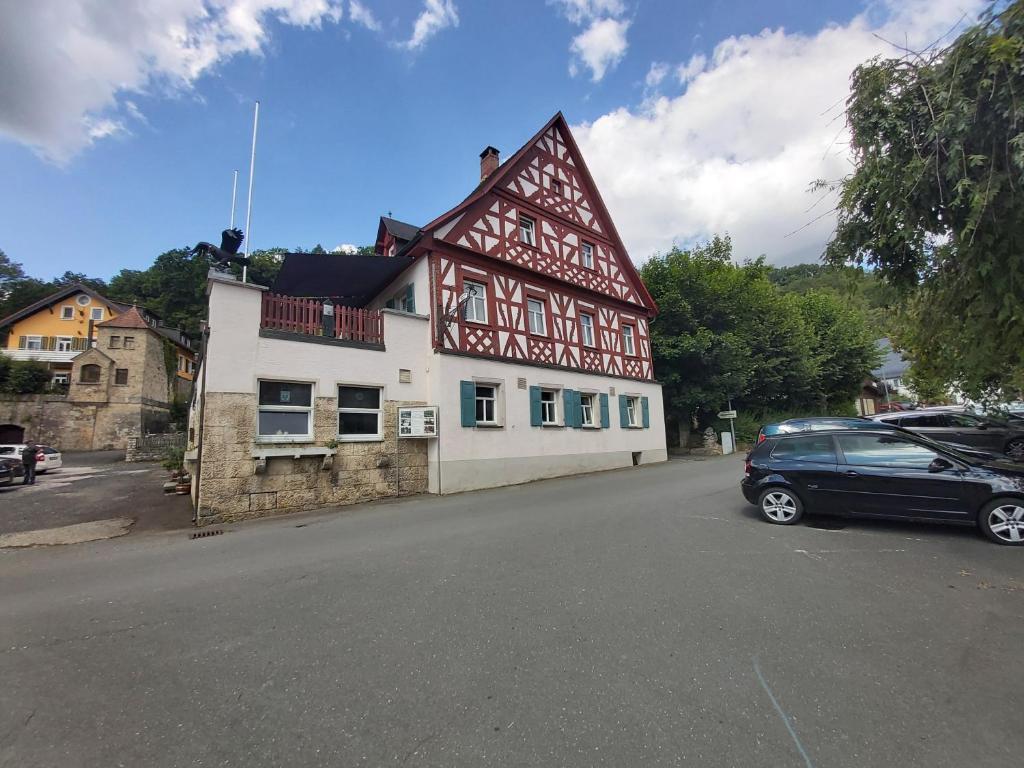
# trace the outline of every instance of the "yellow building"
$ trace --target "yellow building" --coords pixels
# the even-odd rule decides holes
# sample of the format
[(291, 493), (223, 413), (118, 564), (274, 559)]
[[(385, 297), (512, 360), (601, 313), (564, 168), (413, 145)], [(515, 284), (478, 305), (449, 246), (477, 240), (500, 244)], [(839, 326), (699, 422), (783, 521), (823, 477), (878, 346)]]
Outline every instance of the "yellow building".
[[(1, 320), (0, 327), (9, 330), (1, 352), (16, 360), (32, 359), (47, 363), (53, 373), (52, 382), (57, 385), (69, 384), (73, 358), (95, 345), (97, 324), (113, 319), (128, 310), (130, 306), (109, 300), (87, 286), (80, 284), (71, 284), (59, 291)], [(190, 339), (181, 331), (164, 326), (154, 317), (146, 313), (146, 319), (152, 329), (170, 341), (174, 345), (177, 361), (177, 378), (182, 380), (182, 390), (192, 380), (195, 366), (195, 356)]]

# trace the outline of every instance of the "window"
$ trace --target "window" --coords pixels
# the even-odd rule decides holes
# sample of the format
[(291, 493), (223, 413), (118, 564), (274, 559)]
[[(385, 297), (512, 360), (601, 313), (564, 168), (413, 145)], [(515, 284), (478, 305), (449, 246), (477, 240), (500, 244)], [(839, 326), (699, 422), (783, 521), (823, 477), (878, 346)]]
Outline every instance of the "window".
[(631, 356), (635, 356), (634, 330), (632, 326), (626, 325), (622, 325), (623, 346), (624, 354)]
[(535, 221), (531, 218), (522, 214), (519, 219), (520, 241), (527, 245), (536, 246), (535, 233)]
[(59, 386), (67, 386), (70, 382), (70, 374), (67, 372), (58, 372), (53, 374), (52, 380), (52, 384)]
[(312, 384), (280, 381), (260, 381), (258, 387), (258, 437), (265, 440), (291, 441), (311, 438), (312, 392)]
[(864, 435), (841, 435), (837, 438), (846, 460), (846, 464), (866, 466), (926, 468), (939, 454), (919, 444), (895, 436), (863, 434)]
[(837, 460), (833, 441), (831, 436), (807, 436), (780, 440), (772, 452), (772, 458), (787, 461), (814, 462), (836, 464)]
[(114, 384), (121, 386), (127, 386), (128, 382), (128, 369), (124, 368), (119, 368), (115, 370), (115, 377)]
[(595, 427), (594, 416), (594, 401), (595, 395), (586, 393), (580, 393), (580, 423), (582, 427)]
[(57, 337), (56, 344), (56, 351), (61, 352), (68, 352), (72, 351), (72, 337)]
[(116, 349), (121, 348), (121, 337), (117, 335), (112, 335), (109, 340), (108, 346), (112, 349)]
[(483, 385), (477, 384), (475, 390), (476, 420), (477, 424), (497, 425), (496, 413), (497, 385)]
[(80, 383), (92, 384), (99, 383), (101, 376), (101, 371), (100, 366), (93, 364), (86, 364), (81, 367), (80, 374)]
[(981, 418), (969, 414), (955, 413), (948, 413), (944, 415), (947, 425), (959, 428), (965, 428), (976, 429), (983, 426), (987, 427), (990, 423)]
[(557, 179), (552, 179), (550, 188), (553, 193), (560, 196), (562, 195), (562, 182)]
[(338, 430), (339, 437), (344, 440), (382, 440), (382, 389), (378, 387), (339, 385), (338, 394), (339, 425)]
[(62, 320), (70, 320), (74, 319), (75, 313), (74, 307), (70, 305), (66, 305), (61, 307), (61, 314), (60, 316)]
[(468, 321), (482, 323), (487, 323), (486, 298), (486, 287), (484, 284), (470, 281), (464, 281), (464, 291), (469, 295), (464, 311), (464, 319)]
[(27, 336), (25, 349), (30, 350), (41, 351), (43, 348), (43, 336)]
[(585, 313), (580, 313), (580, 319), (582, 342), (585, 346), (591, 347), (595, 346), (594, 339), (594, 319), (592, 315)]
[(90, 312), (90, 316), (93, 321), (99, 321), (103, 320), (103, 309), (99, 307), (93, 307)]
[(634, 396), (628, 396), (625, 398), (626, 410), (626, 415), (627, 425), (630, 427), (639, 427), (637, 415), (639, 410), (638, 398)]
[(584, 267), (590, 269), (594, 269), (593, 250), (593, 244), (586, 242), (582, 242), (582, 262)]
[(529, 329), (532, 334), (541, 335), (546, 335), (546, 324), (544, 308), (544, 301), (537, 299), (528, 299), (527, 304), (529, 325)]
[(557, 417), (557, 391), (552, 389), (542, 389), (540, 393), (541, 411), (541, 419), (542, 425), (550, 426), (558, 424)]
[(90, 297), (85, 294), (80, 294), (76, 297), (76, 301), (79, 306), (84, 307), (88, 306), (90, 303)]
[(927, 415), (906, 416), (898, 419), (899, 425), (903, 427), (916, 428), (940, 428), (945, 426), (946, 422), (941, 414), (925, 414)]
[(123, 349), (134, 349), (134, 337), (130, 336), (123, 336)]

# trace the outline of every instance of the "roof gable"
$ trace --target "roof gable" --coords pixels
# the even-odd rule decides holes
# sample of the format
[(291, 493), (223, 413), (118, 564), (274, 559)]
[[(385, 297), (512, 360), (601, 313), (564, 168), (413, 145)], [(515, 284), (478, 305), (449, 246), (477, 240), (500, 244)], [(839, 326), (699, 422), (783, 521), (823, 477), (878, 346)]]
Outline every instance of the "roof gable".
[(97, 327), (122, 328), (147, 329), (151, 329), (150, 325), (142, 315), (137, 306), (133, 306), (115, 317), (97, 324)]
[(123, 312), (127, 309), (127, 305), (112, 301), (82, 283), (71, 283), (57, 291), (22, 309), (0, 320), (0, 327), (8, 326), (43, 309), (47, 308), (67, 298), (83, 292), (92, 298), (113, 308), (118, 312)]
[[(506, 261), (656, 312), (657, 307), (638, 274), (614, 226), (566, 122), (560, 111), (533, 137), (477, 187), (464, 201), (423, 228), (439, 239)], [(550, 215), (539, 222), (536, 249), (518, 243), (518, 218), (520, 209), (534, 219), (538, 209)], [(584, 241), (593, 248), (593, 269), (583, 265)]]

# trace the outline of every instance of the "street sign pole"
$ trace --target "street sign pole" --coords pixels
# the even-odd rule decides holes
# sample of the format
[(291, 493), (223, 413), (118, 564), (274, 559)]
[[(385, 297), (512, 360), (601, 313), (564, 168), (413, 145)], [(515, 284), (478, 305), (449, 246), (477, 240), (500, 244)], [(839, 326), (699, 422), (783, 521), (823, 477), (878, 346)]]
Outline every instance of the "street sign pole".
[[(737, 449), (736, 437), (735, 428), (735, 417), (729, 419), (732, 436), (733, 449), (734, 453)], [(728, 401), (728, 408), (731, 413), (733, 410), (730, 397)]]

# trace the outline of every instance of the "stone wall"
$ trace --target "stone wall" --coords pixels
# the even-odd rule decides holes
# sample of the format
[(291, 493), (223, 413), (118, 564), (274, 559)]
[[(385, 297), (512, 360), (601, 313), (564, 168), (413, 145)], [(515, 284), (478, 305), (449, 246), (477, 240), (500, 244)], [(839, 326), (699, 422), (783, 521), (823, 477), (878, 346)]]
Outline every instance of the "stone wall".
[(14, 424), (24, 428), (26, 440), (54, 446), (62, 451), (124, 449), (130, 436), (142, 432), (143, 422), (152, 423), (167, 422), (168, 409), (157, 406), (143, 406), (138, 404), (73, 401), (61, 395), (0, 395), (0, 424)]
[[(341, 442), (325, 469), (323, 457), (274, 457), (267, 459), (265, 470), (257, 474), (253, 450), (271, 445), (255, 444), (256, 398), (254, 394), (208, 393), (205, 402), (202, 454), (198, 483), (198, 525), (247, 519), (424, 492), (427, 488), (427, 446), (425, 440), (397, 440), (397, 408), (403, 405), (423, 405), (419, 402), (384, 401), (384, 439), (380, 442)], [(314, 442), (304, 446), (323, 446), (337, 436), (337, 402), (333, 397), (316, 398), (314, 409)]]
[(130, 462), (158, 461), (163, 459), (166, 452), (171, 448), (184, 449), (186, 435), (181, 431), (161, 434), (147, 434), (143, 436), (135, 435), (128, 438), (127, 443), (125, 461)]

